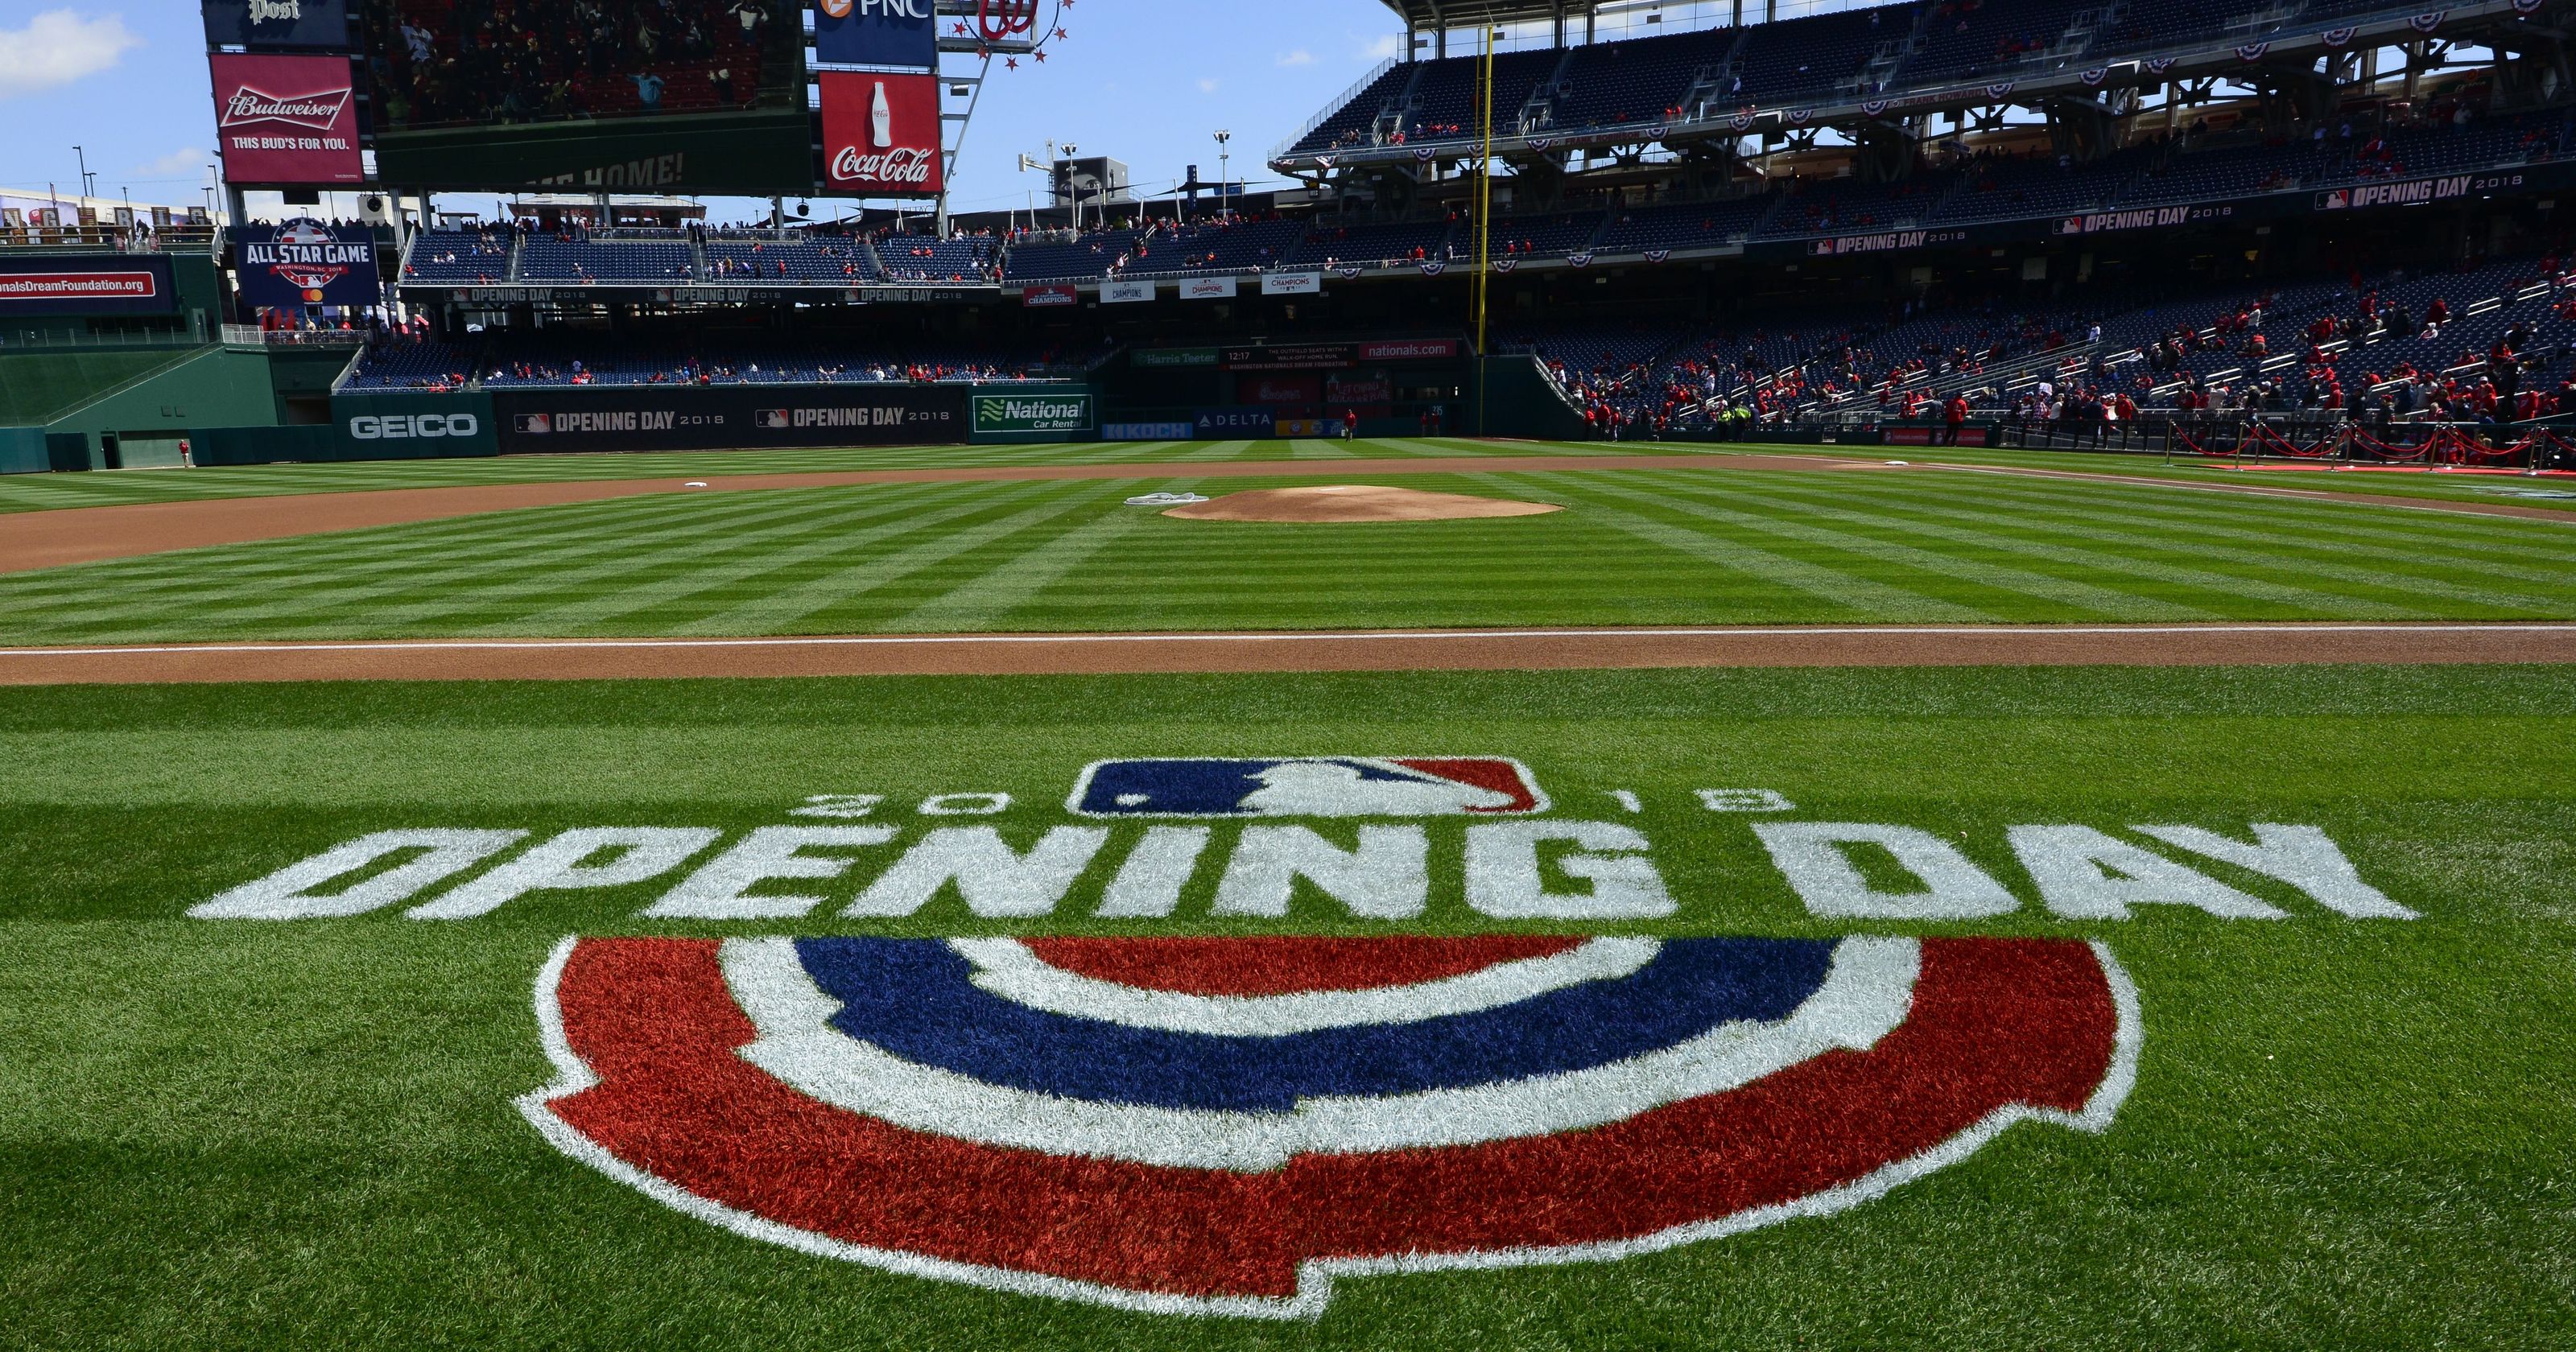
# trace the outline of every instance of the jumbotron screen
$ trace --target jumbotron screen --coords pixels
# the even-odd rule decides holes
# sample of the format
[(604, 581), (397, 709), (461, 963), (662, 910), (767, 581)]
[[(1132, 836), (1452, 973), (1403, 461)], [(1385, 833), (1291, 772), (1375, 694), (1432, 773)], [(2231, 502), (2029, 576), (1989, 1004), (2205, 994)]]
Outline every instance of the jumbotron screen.
[(379, 180), (400, 188), (778, 193), (808, 191), (814, 182), (799, 0), (364, 0)]

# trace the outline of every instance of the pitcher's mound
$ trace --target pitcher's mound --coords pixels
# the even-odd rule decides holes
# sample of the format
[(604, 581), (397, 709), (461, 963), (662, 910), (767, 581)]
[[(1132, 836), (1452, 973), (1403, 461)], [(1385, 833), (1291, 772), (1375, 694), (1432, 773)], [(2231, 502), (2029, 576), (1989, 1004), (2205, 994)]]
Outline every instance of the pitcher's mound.
[(1245, 522), (1311, 523), (1412, 522), (1528, 516), (1558, 512), (1561, 506), (1378, 486), (1331, 485), (1241, 492), (1163, 512), (1166, 516), (1185, 519)]

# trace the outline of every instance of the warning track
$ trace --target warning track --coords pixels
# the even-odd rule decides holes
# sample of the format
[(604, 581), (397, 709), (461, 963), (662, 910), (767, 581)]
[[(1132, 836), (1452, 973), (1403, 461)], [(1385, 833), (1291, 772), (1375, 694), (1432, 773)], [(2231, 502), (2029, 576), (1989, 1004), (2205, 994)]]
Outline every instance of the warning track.
[(1360, 479), (1412, 475), (1632, 471), (1838, 471), (1970, 473), (2349, 504), (2479, 516), (2505, 516), (2576, 524), (2576, 512), (2521, 504), (2461, 502), (2235, 483), (2212, 483), (2038, 468), (1927, 463), (1900, 466), (1851, 456), (1716, 452), (1694, 454), (1470, 457), (1283, 461), (1184, 461), (1054, 466), (996, 466), (708, 476), (706, 489), (692, 490), (673, 478), (549, 482), (182, 501), (14, 513), (0, 518), (0, 574), (177, 551), (451, 519), (505, 511), (687, 492), (735, 492), (886, 484), (1203, 479)]
[(2152, 626), (1942, 626), (1618, 628), (1226, 633), (919, 635), (720, 639), (468, 640), (0, 649), (0, 685), (836, 677), (840, 676), (1362, 672), (1761, 667), (2014, 666), (2255, 666), (2321, 664), (2576, 664), (2576, 624), (2323, 624)]

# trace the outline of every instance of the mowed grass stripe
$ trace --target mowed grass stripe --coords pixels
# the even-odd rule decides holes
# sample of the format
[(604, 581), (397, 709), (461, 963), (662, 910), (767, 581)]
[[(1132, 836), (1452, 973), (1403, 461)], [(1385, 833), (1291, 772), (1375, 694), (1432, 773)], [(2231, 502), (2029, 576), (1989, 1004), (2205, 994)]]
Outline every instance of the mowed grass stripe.
[(2105, 584), (2156, 582), (2171, 590), (2157, 593), (2237, 619), (2364, 618), (2403, 619), (2435, 616), (2409, 598), (2387, 598), (2303, 585), (2279, 579), (2277, 567), (2240, 571), (2203, 565), (2205, 552), (2175, 547), (2162, 538), (2112, 531), (2109, 513), (2079, 515), (2065, 510), (2021, 512), (1963, 506), (1951, 498), (1888, 489), (1819, 497), (1778, 476), (1762, 491), (1747, 485), (1741, 491), (1768, 497), (1786, 511), (1854, 511), (1823, 504), (1856, 500), (1872, 502), (1876, 513), (1912, 534), (2085, 568), (2105, 579)]
[[(868, 495), (864, 510), (835, 524), (841, 527), (815, 539), (811, 530), (779, 533), (776, 539), (745, 539), (699, 557), (681, 560), (654, 559), (619, 586), (508, 618), (495, 627), (498, 632), (538, 636), (585, 633), (601, 625), (735, 588), (749, 580), (791, 575), (820, 560), (845, 556), (983, 514), (1032, 495), (1035, 489), (995, 496), (988, 485), (961, 485), (922, 494), (903, 492)], [(849, 505), (824, 508), (827, 518), (850, 512)]]
[[(2299, 505), (2258, 498), (2212, 503), (2203, 495), (2164, 494), (2141, 489), (2142, 496), (2123, 501), (2123, 516), (2239, 535), (2277, 530), (2308, 540), (2331, 542), (2350, 549), (2409, 557), (2439, 556), (2457, 566), (2530, 581), (2556, 583), (2576, 564), (2576, 534), (2555, 523), (2503, 517), (2446, 516), (2356, 505)], [(2047, 500), (2016, 492), (2011, 499), (2028, 503)]]
[[(997, 520), (960, 527), (912, 547), (881, 558), (860, 558), (797, 584), (740, 600), (673, 627), (669, 632), (686, 635), (800, 632), (813, 615), (844, 611), (854, 600), (1023, 532), (1036, 529), (1104, 497), (1098, 485), (1053, 483), (1036, 486), (1034, 505)], [(1112, 483), (1109, 491), (1124, 493), (1123, 485)], [(1016, 494), (1009, 501), (1023, 501), (1031, 495)]]
[[(1836, 618), (1880, 617), (1921, 622), (1978, 622), (2001, 618), (1994, 612), (1932, 596), (1831, 563), (1767, 547), (1746, 536), (1723, 534), (1712, 521), (1677, 522), (1655, 512), (1670, 512), (1670, 504), (1654, 495), (1590, 484), (1583, 490), (1584, 510), (1594, 520), (1665, 549), (1816, 598)], [(1646, 510), (1632, 510), (1610, 505), (1614, 501), (1631, 502)]]
[[(547, 622), (527, 617), (526, 604), (571, 593), (632, 598), (650, 577), (699, 575), (722, 559), (746, 559), (757, 570), (775, 567), (780, 544), (812, 538), (821, 527), (862, 527), (886, 517), (901, 517), (897, 529), (916, 529), (921, 523), (910, 504), (857, 501), (839, 493), (820, 503), (804, 493), (746, 495), (738, 500), (706, 500), (710, 512), (685, 529), (651, 536), (649, 555), (621, 553), (564, 566), (565, 560), (550, 552), (532, 566), (450, 573), (410, 589), (424, 597), (359, 613), (354, 620), (411, 632), (447, 618), (478, 629), (531, 634), (548, 633)], [(328, 629), (346, 623), (328, 613), (311, 617), (313, 628)], [(754, 510), (758, 498), (769, 501), (768, 510)]]
[[(1039, 594), (1056, 585), (1086, 561), (1150, 525), (1153, 509), (1128, 507), (1121, 502), (1109, 502), (1105, 512), (924, 603), (894, 620), (890, 626), (897, 631), (966, 632), (992, 628), (1004, 617), (1032, 603)], [(1199, 480), (1176, 480), (1158, 490), (1179, 493), (1194, 491)]]
[[(2023, 599), (2056, 603), (2075, 617), (2138, 621), (2208, 619), (2218, 613), (2206, 608), (2055, 574), (2036, 566), (2019, 566), (1969, 557), (1858, 530), (1802, 523), (1780, 515), (1720, 505), (1722, 491), (1704, 481), (1696, 491), (1681, 491), (1659, 499), (1690, 516), (1868, 558), (1888, 567), (1955, 579), (1970, 586)], [(1578, 474), (1565, 477), (1586, 486), (1604, 485), (1607, 476)], [(1514, 486), (1513, 475), (1478, 476), (1505, 489)], [(1818, 511), (1810, 514), (1853, 525), (1850, 517)]]
[[(462, 459), (0, 476), (0, 514), (85, 507), (393, 489), (547, 482), (681, 478), (893, 469), (1161, 462), (1184, 459), (1296, 458), (1288, 442), (1056, 442), (1031, 445), (868, 447), (678, 452), (559, 454)], [(1614, 454), (1636, 449), (1585, 444), (1489, 443), (1460, 440), (1446, 445), (1439, 455), (1496, 457)], [(1403, 454), (1390, 443), (1361, 439), (1361, 455), (1382, 444), (1390, 458)]]
[[(371, 594), (371, 579), (391, 576), (403, 587), (429, 569), (460, 577), (530, 558), (592, 557), (600, 543), (627, 540), (655, 521), (677, 518), (684, 509), (658, 499), (632, 516), (601, 509), (619, 504), (588, 504), (229, 548), (0, 578), (0, 609), (15, 611), (20, 588), (74, 572), (93, 579), (73, 590), (31, 597), (29, 619), (41, 624), (47, 612), (60, 613), (85, 632), (106, 632), (103, 622), (131, 615), (160, 616), (176, 610), (196, 617), (264, 602), (268, 614), (305, 614), (343, 594)], [(531, 527), (549, 527), (564, 523), (531, 543)]]
[[(2276, 586), (2291, 578), (2321, 578), (2347, 584), (2337, 592), (2351, 604), (2384, 604), (2418, 616), (2471, 613), (2428, 603), (2431, 597), (2481, 608), (2480, 618), (2561, 612), (2572, 598), (2566, 594), (2547, 600), (2532, 594), (2465, 586), (2425, 578), (2393, 576), (2375, 546), (2341, 548), (2296, 529), (2255, 532), (2214, 521), (2203, 524), (2177, 522), (2158, 534), (2127, 528), (2119, 523), (2153, 512), (2153, 504), (2139, 503), (2132, 510), (2106, 511), (2086, 522), (2085, 534), (2102, 540), (2203, 561), (2209, 569)], [(1954, 516), (1991, 524), (2011, 519), (1997, 512), (1951, 512)]]

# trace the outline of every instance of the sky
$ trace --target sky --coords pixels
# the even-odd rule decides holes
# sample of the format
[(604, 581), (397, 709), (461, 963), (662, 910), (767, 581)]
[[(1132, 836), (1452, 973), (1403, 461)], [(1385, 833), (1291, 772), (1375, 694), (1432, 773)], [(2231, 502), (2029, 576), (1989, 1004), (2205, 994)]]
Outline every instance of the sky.
[[(1232, 130), (1234, 177), (1264, 182), (1269, 153), (1401, 47), (1401, 27), (1380, 0), (1303, 0), (1293, 5), (1246, 5), (1237, 0), (1077, 0), (1057, 21), (1070, 35), (1043, 64), (996, 72), (965, 142), (952, 194), (954, 211), (1017, 207), (1045, 189), (1044, 175), (1017, 171), (1019, 154), (1045, 159), (1049, 140), (1127, 162), (1140, 194), (1169, 190), (1194, 162), (1211, 183), (1219, 172), (1215, 130)], [(80, 181), (75, 145), (83, 146), (100, 197), (171, 206), (204, 205), (214, 142), (212, 98), (195, 0), (0, 0), (0, 192), (42, 195), (49, 180), (69, 195)], [(715, 204), (719, 219), (741, 219), (751, 204)]]

